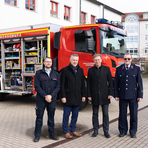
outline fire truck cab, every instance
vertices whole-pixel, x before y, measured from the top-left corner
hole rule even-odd
[[[102,64],[109,67],[111,71],[112,77],[115,77],[116,66],[120,65],[123,61],[123,56],[126,52],[126,43],[125,39],[126,35],[126,31],[122,29],[124,27],[120,25],[122,24],[117,23],[109,22],[108,21],[103,19],[99,19],[96,24],[84,25],[75,26],[69,27],[64,27],[60,29],[60,32],[55,33],[55,39],[54,41],[56,45],[55,48],[59,49],[58,50],[58,69],[59,71],[64,67],[69,64],[69,58],[71,54],[78,54],[80,59],[79,62],[80,66],[83,68],[85,76],[87,76],[87,73],[88,69],[94,65],[93,58],[93,54],[98,53],[102,55],[103,61],[102,59]]]

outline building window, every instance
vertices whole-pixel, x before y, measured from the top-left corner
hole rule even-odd
[[[70,7],[64,6],[64,20],[66,20],[70,21]]]
[[[148,29],[148,24],[146,24],[145,27],[145,29]]]
[[[126,28],[127,33],[138,33],[138,25],[129,24],[131,25],[126,25],[126,27],[125,30]]]
[[[126,38],[126,42],[128,43],[132,43],[130,42],[134,43],[132,42],[138,42],[138,36],[129,36],[127,37]]]
[[[5,0],[5,3],[12,5],[17,6],[17,0]]]
[[[148,35],[145,35],[145,40],[148,41]]]
[[[145,53],[148,54],[148,47],[145,47]]]
[[[25,7],[26,9],[35,11],[35,0],[25,0]]]
[[[143,19],[147,19],[148,17],[148,13],[144,13],[143,15]]]
[[[58,3],[51,1],[50,2],[50,16],[57,17],[58,17]]]
[[[91,15],[91,24],[94,24],[95,22],[95,16]]]
[[[138,55],[138,49],[136,48],[128,48],[127,51],[127,53],[130,53],[132,55]]]
[[[82,12],[81,13],[81,24],[86,24],[86,13]]]
[[[132,54],[137,55],[138,51],[139,50],[134,50],[134,53]]]

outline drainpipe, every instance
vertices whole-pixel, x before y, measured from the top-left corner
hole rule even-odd
[[[102,17],[104,20],[104,3],[103,6],[102,13]]]
[[[80,16],[79,25],[81,25],[81,0],[80,1],[80,15],[79,13]]]

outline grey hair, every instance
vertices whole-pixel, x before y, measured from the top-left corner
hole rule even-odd
[[[102,55],[100,54],[94,54],[93,56],[93,60],[96,56],[97,58],[99,56],[102,60]]]
[[[75,57],[73,56],[78,57],[79,60],[79,56],[77,54],[73,54],[70,56],[70,60],[73,58],[71,57]]]
[[[128,55],[130,55],[132,60],[132,55],[129,53],[127,53],[123,56]]]

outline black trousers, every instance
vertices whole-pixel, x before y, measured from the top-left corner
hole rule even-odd
[[[49,103],[45,101],[43,101],[37,100],[36,103],[36,120],[35,129],[34,133],[35,137],[40,137],[41,133],[41,130],[43,122],[43,117],[45,108],[47,109],[48,119],[47,123],[48,127],[48,131],[50,136],[54,135],[55,134],[54,127],[54,120],[55,110],[56,100],[53,101]]]
[[[137,113],[138,107],[138,103],[137,99],[132,99],[128,100],[124,99],[120,99],[119,102],[119,126],[118,124],[119,132],[122,133],[127,133],[128,129],[127,114],[127,107],[129,104],[130,118],[130,128],[129,130],[130,134],[136,134],[137,130],[137,121],[138,111]]]
[[[108,105],[101,105],[102,109],[103,119],[103,130],[104,132],[108,132],[109,128],[109,122],[108,109]],[[99,105],[97,106],[93,105],[92,108],[93,106],[93,114],[92,118],[93,128],[95,133],[98,133],[99,126],[98,113],[99,109]]]

